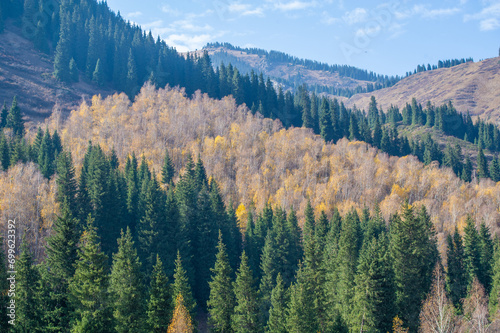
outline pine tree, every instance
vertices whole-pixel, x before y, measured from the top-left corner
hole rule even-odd
[[[491,165],[490,163],[490,168],[489,172],[491,179],[495,182],[496,182],[500,181],[500,164],[498,156],[494,158],[493,159]]]
[[[15,266],[17,272],[16,277],[15,295],[14,297],[16,309],[15,310],[15,323],[14,332],[39,332],[42,325],[42,315],[39,302],[39,292],[38,287],[40,276],[38,271],[34,264],[31,252],[26,241],[25,235],[23,235],[20,251],[19,259],[16,261]]]
[[[162,171],[162,183],[165,184],[169,184],[173,179],[175,172],[175,171],[171,158],[170,158],[168,150],[166,150],[165,155]]]
[[[191,287],[188,280],[186,271],[184,270],[180,254],[181,253],[177,252],[177,257],[175,262],[174,281],[172,288],[172,300],[174,303],[174,308],[177,308],[178,304],[176,302],[179,295],[181,295],[183,299],[184,305],[187,310],[190,314],[192,319],[196,312],[196,303],[194,299],[192,294]]]
[[[168,333],[194,333],[194,326],[192,322],[191,316],[189,312],[184,304],[184,300],[182,294],[178,294],[175,301],[176,305],[173,315],[173,319],[168,328]]]
[[[232,273],[228,257],[226,252],[226,248],[223,242],[221,233],[219,231],[219,242],[217,247],[218,251],[215,266],[212,270],[213,274],[211,281],[209,282],[210,288],[210,297],[207,303],[209,315],[209,324],[213,332],[219,332],[223,333],[228,332],[232,332],[231,319],[233,315],[235,302],[231,278]]]
[[[0,131],[0,159],[2,170],[6,171],[9,168],[10,164],[10,153],[9,144],[3,132],[4,131]]]
[[[6,126],[7,122],[8,110],[5,100],[2,108],[0,112],[0,128],[4,128]]]
[[[89,332],[104,333],[111,332],[113,325],[113,316],[108,291],[108,271],[107,264],[108,258],[101,250],[96,228],[93,225],[93,219],[89,216],[86,229],[80,239],[80,247],[75,267],[75,273],[70,281],[69,288],[75,309],[75,320],[72,328],[72,332],[79,333]]]
[[[38,163],[40,167],[40,170],[44,177],[49,178],[54,174],[54,151],[52,143],[52,138],[47,128],[41,142],[38,154]]]
[[[266,328],[266,332],[271,333],[287,333],[286,322],[286,315],[287,317],[286,309],[288,302],[288,294],[286,289],[282,278],[279,272],[276,279],[276,284],[273,290],[271,296],[271,306],[269,312],[269,319]]]
[[[260,264],[261,276],[262,276],[259,287],[260,299],[260,307],[261,321],[264,323],[268,321],[269,309],[271,305],[271,295],[278,271],[276,265],[278,261],[276,254],[276,246],[273,235],[270,231],[266,237],[265,244],[262,250],[261,260]]]
[[[139,89],[138,82],[138,78],[136,64],[132,50],[130,48],[129,52],[127,68],[126,87],[126,91],[130,99],[131,99],[135,96]]]
[[[117,332],[145,332],[144,312],[144,298],[142,282],[141,265],[132,238],[130,228],[127,228],[126,232],[121,231],[121,236],[118,240],[118,252],[113,255],[113,264],[111,270],[109,291],[111,299],[113,303],[113,314],[115,321],[115,328]]]
[[[499,313],[500,307],[499,309],[500,293],[500,243],[497,238],[495,242],[494,261],[493,259],[494,265],[492,271],[492,288],[489,297],[489,310],[490,318],[494,319]]]
[[[57,160],[57,176],[56,180],[57,188],[57,202],[62,203],[67,202],[69,210],[73,217],[78,217],[78,204],[76,195],[78,190],[77,185],[74,166],[72,161],[71,152],[63,152],[58,155]]]
[[[22,118],[21,112],[17,101],[17,96],[14,96],[12,104],[7,116],[6,121],[6,127],[11,128],[15,136],[22,137],[24,134],[24,121]]]
[[[164,271],[162,262],[158,254],[156,257],[156,263],[153,269],[149,291],[149,298],[147,306],[147,323],[149,332],[162,333],[167,330],[173,314],[172,301],[172,297],[168,280],[168,278]]]
[[[334,138],[334,129],[332,123],[332,116],[330,112],[330,108],[327,100],[324,96],[321,101],[319,112],[319,123],[320,133],[323,138],[326,142],[331,142]]]
[[[236,275],[236,279],[233,286],[236,302],[236,304],[232,318],[232,327],[235,333],[251,333],[260,331],[259,318],[259,312],[257,297],[257,293],[254,286],[255,282],[251,271],[248,265],[248,258],[243,251],[241,258],[241,263]]]

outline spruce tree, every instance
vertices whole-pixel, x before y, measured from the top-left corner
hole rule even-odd
[[[77,185],[74,166],[72,160],[71,153],[64,151],[58,155],[57,160],[57,176],[56,180],[57,188],[57,196],[56,198],[59,203],[64,203],[66,200],[70,212],[73,217],[78,217],[78,204],[76,195],[78,190]]]
[[[500,309],[499,305],[500,303],[500,244],[497,238],[494,247],[495,251],[494,252],[494,256],[493,260],[494,264],[492,271],[492,286],[491,291],[489,297],[489,309],[490,317],[493,318],[497,315]]]
[[[419,323],[419,315],[422,301],[430,287],[432,275],[432,270],[437,259],[437,250],[436,241],[432,227],[423,206],[417,217],[412,208],[407,201],[403,204],[401,216],[397,215],[392,219],[391,228],[391,244],[390,251],[394,268],[396,292],[396,303],[403,321],[410,327],[410,330],[416,330]]]
[[[248,258],[243,251],[241,258],[240,266],[236,274],[236,279],[233,286],[236,302],[236,304],[232,318],[232,327],[235,333],[251,333],[260,331],[259,314],[259,310],[257,297],[257,293],[255,289],[255,282],[251,271],[248,265]]]
[[[172,286],[172,299],[174,308],[178,307],[176,301],[178,296],[181,295],[183,299],[184,305],[190,314],[192,318],[196,313],[196,303],[194,299],[192,294],[191,287],[188,280],[186,271],[184,270],[182,260],[179,252],[177,252],[177,257],[175,263],[174,278],[174,282]]]
[[[209,324],[211,328],[211,331],[223,333],[232,332],[231,319],[233,315],[235,303],[234,294],[231,278],[232,273],[228,257],[226,251],[226,247],[223,242],[221,233],[219,231],[219,241],[217,247],[218,251],[214,268],[212,270],[213,275],[211,281],[209,282],[210,288],[210,297],[207,303],[209,315]]]
[[[461,179],[466,182],[470,182],[472,179],[472,163],[469,156],[467,154],[466,158],[461,175]]]
[[[14,295],[15,305],[15,321],[14,332],[26,333],[31,332],[40,332],[43,326],[42,321],[43,314],[39,302],[39,292],[38,288],[40,276],[38,271],[34,264],[32,255],[24,234],[21,242],[19,259],[16,261],[15,266],[17,272],[16,276],[15,297]]]
[[[480,248],[480,269],[478,273],[478,278],[479,282],[483,285],[487,294],[489,294],[491,290],[491,284],[493,261],[494,251],[494,247],[490,231],[483,221],[480,226],[479,234]]]
[[[165,155],[164,161],[162,169],[162,183],[165,184],[169,184],[173,179],[175,172],[175,170],[171,159],[168,150],[166,150]]]
[[[138,77],[136,64],[132,50],[131,48],[129,52],[127,68],[126,85],[126,91],[130,99],[131,99],[136,95],[139,90],[138,81]]]
[[[268,233],[266,237],[265,244],[262,251],[260,267],[262,276],[259,287],[260,299],[260,309],[261,321],[264,323],[268,321],[269,309],[271,305],[271,292],[272,292],[278,271],[276,265],[278,261],[276,255],[276,247],[272,233]]]
[[[61,213],[57,218],[52,227],[53,233],[47,240],[46,252],[47,256],[46,263],[48,276],[47,277],[50,290],[50,299],[48,308],[44,309],[47,324],[52,330],[61,332],[68,328],[74,310],[69,298],[69,283],[75,272],[75,263],[78,257],[77,248],[79,237],[78,221],[73,216],[70,210],[68,202],[64,201],[62,204]]]
[[[313,332],[317,332],[319,328],[317,322],[313,298],[311,296],[312,292],[311,280],[309,276],[310,270],[300,267],[297,273],[297,278],[290,288],[290,300],[288,306],[286,327],[287,325],[287,331],[292,333]]]
[[[459,233],[456,227],[453,235],[449,234],[447,237],[447,262],[448,270],[446,276],[446,286],[447,292],[452,302],[457,309],[461,309],[461,300],[466,297],[467,287],[467,277],[465,269],[464,249],[461,235]]]
[[[108,287],[109,283],[107,262],[108,258],[101,250],[97,231],[93,224],[93,220],[90,216],[87,220],[87,226],[80,239],[80,247],[75,267],[75,275],[70,279],[69,289],[72,297],[75,310],[75,319],[71,331],[77,333],[91,332],[100,333],[105,333],[113,331],[113,311],[109,300]]]
[[[6,126],[7,122],[8,110],[5,100],[2,108],[0,112],[0,128],[4,128]]]
[[[115,321],[115,328],[117,332],[145,332],[144,303],[145,300],[142,283],[141,264],[134,245],[130,228],[127,228],[126,232],[121,231],[121,236],[118,240],[118,252],[113,255],[113,264],[111,270],[109,290],[114,309],[113,314]]]
[[[76,62],[74,59],[75,58],[71,58],[69,65],[69,76],[72,82],[78,82],[79,80],[79,73]]]
[[[52,143],[52,138],[47,128],[41,142],[38,154],[38,163],[40,167],[40,170],[44,177],[49,178],[54,174],[54,151]]]
[[[271,296],[271,306],[269,312],[269,319],[265,331],[269,333],[287,333],[286,322],[287,314],[286,309],[288,302],[288,294],[286,289],[282,278],[279,272],[276,279],[276,284],[273,290]]]
[[[65,82],[71,82],[70,69],[70,62],[71,46],[70,35],[69,16],[65,15],[61,17],[60,30],[59,37],[55,52],[54,61],[54,77],[58,80]]]
[[[10,164],[10,149],[9,144],[3,132],[4,131],[0,131],[0,161],[2,169],[2,170],[6,171],[9,168]]]
[[[354,331],[371,331],[388,332],[391,328],[391,320],[396,315],[394,278],[389,255],[387,238],[378,239],[374,238],[370,240],[360,255],[359,263],[357,273],[355,280],[355,292],[352,315],[350,322]]]
[[[156,263],[153,269],[149,291],[149,299],[147,305],[147,326],[149,332],[159,333],[163,333],[167,330],[173,314],[172,297],[167,275],[165,274],[162,262],[158,254],[156,257]]]
[[[6,127],[11,128],[13,132],[14,135],[18,137],[22,137],[24,134],[24,121],[21,114],[20,108],[17,101],[17,96],[14,96],[12,104],[10,109],[7,115],[6,122]]]
[[[330,107],[327,99],[324,96],[321,101],[319,112],[319,125],[320,133],[323,138],[325,142],[329,142],[333,140],[334,136],[334,131],[332,123],[332,116],[330,112]]]
[[[488,163],[483,152],[482,146],[481,148],[480,146],[479,151],[477,158],[477,171],[478,179],[483,178],[489,178]]]
[[[481,263],[481,247],[480,241],[479,234],[475,226],[475,222],[469,214],[466,219],[466,226],[464,229],[464,261],[466,274],[466,278],[468,289],[471,285],[475,277],[477,277],[480,273],[479,274]]]
[[[489,172],[491,179],[495,182],[496,182],[500,181],[500,164],[498,156],[496,157],[494,157],[491,164],[490,163],[490,168]]]

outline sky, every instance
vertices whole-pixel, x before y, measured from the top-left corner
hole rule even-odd
[[[181,52],[198,50],[210,42],[227,42],[239,47],[253,47],[284,52],[296,57],[314,60],[330,64],[347,64],[386,75],[404,75],[420,64],[436,64],[440,60],[472,57],[475,61],[498,56],[500,45],[500,0],[442,0],[426,1],[391,0],[383,1],[351,0],[263,0],[259,1],[239,0],[189,0],[177,1],[155,0],[107,0],[108,6],[123,17],[158,36]]]

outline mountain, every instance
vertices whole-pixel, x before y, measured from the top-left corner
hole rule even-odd
[[[474,116],[479,116],[484,120],[500,124],[500,74],[500,56],[476,62],[468,62],[449,68],[443,68],[417,73],[403,79],[393,86],[372,92],[354,95],[345,104],[349,106],[355,105],[359,108],[367,110],[370,102],[371,96],[375,96],[379,106],[386,110],[392,105],[402,107],[410,100],[415,97],[418,102],[424,105],[429,101],[437,106],[451,101],[457,110],[464,113],[468,111]]]
[[[24,114],[31,120],[37,122],[50,115],[55,106],[62,111],[68,112],[75,108],[85,99],[89,99],[94,95],[100,94],[106,96],[114,92],[114,90],[89,84],[82,81],[69,85],[64,84],[54,79],[52,75],[54,70],[53,59],[47,55],[35,49],[33,43],[22,36],[21,29],[7,21],[6,29],[0,36],[0,103],[6,102],[10,103],[13,97],[17,95],[20,106]]]
[[[260,72],[284,86],[285,89],[295,90],[299,85],[307,84],[312,91],[339,96],[350,96],[356,93],[371,91],[395,84],[400,78],[381,75],[351,66],[343,65],[330,65],[311,60],[297,58],[278,51],[267,51],[255,48],[240,48],[227,43],[213,43],[207,45],[196,54],[200,55],[206,51],[210,55],[213,65],[218,66],[221,62],[226,65],[230,63],[245,75],[251,71]]]

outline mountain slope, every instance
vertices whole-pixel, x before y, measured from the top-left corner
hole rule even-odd
[[[49,116],[55,105],[62,111],[68,112],[77,107],[83,99],[89,99],[94,95],[99,94],[106,96],[114,91],[98,87],[83,82],[66,85],[54,79],[52,75],[54,69],[52,59],[48,56],[34,49],[33,43],[22,37],[21,30],[8,22],[5,32],[0,35],[0,103],[6,102],[10,103],[13,97],[17,95],[20,106],[23,112],[31,120],[37,121]]]
[[[456,109],[462,112],[469,112],[474,116],[480,116],[485,120],[500,123],[500,57],[475,62],[469,62],[449,68],[444,68],[418,73],[405,78],[400,81],[394,86],[368,93],[358,94],[350,98],[346,103],[349,107],[355,105],[359,108],[367,110],[372,94],[376,98],[378,105],[387,110],[391,104],[402,107],[414,97],[424,105],[429,101],[436,105],[440,105],[451,100]]]

